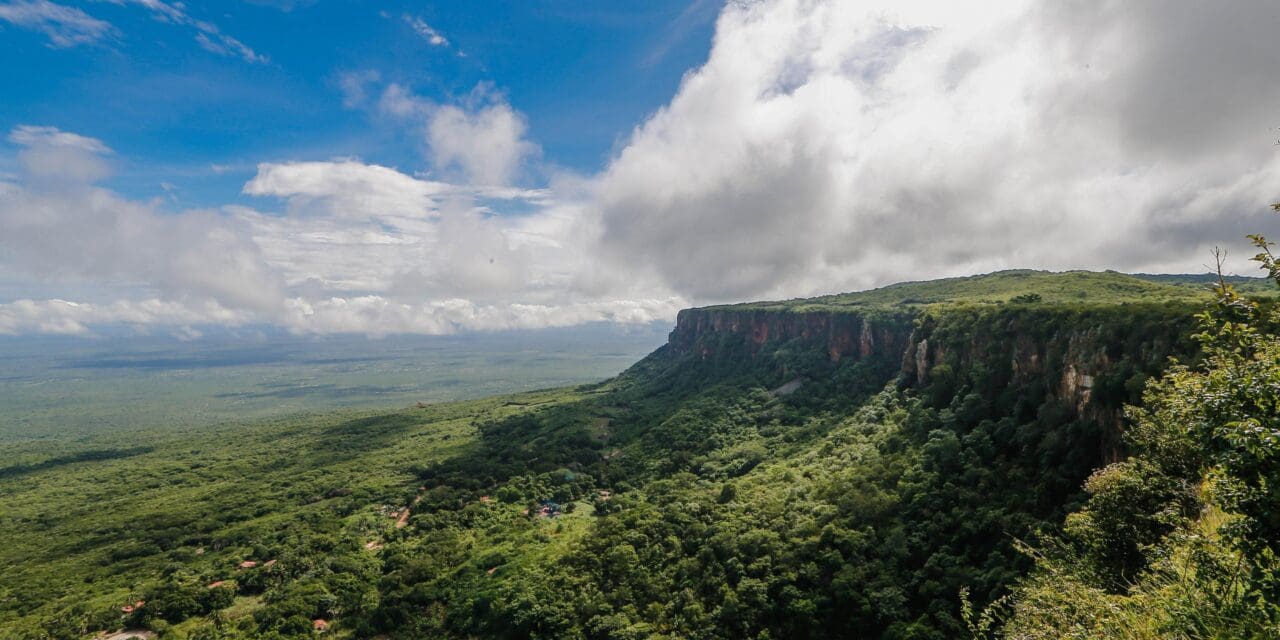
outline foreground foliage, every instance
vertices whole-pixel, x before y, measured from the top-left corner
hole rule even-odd
[[[1227,281],[1218,284],[1216,302],[1198,317],[1205,358],[1199,366],[1178,365],[1147,388],[1142,406],[1131,408],[1133,458],[1098,471],[1085,484],[1090,496],[1084,508],[1068,517],[1064,537],[1050,540],[1037,555],[1037,569],[1009,600],[970,620],[973,630],[982,636],[1004,621],[1000,634],[1009,638],[1280,638],[1280,418],[1280,312],[1241,297]],[[1280,270],[1265,238],[1254,236],[1261,253],[1255,259],[1280,283]]]

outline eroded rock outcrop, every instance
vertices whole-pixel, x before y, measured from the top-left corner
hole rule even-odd
[[[863,359],[878,355],[889,357],[901,354],[912,331],[912,315],[904,314],[876,318],[860,313],[825,311],[797,312],[752,309],[709,308],[684,310],[679,313],[676,326],[669,338],[670,345],[679,353],[696,353],[705,360],[724,354],[724,349],[737,350],[737,341],[725,341],[721,338],[746,338],[750,356],[757,355],[768,346],[775,346],[791,342],[822,348],[831,362],[839,362],[845,358]]]
[[[1119,432],[1122,406],[1143,374],[1160,370],[1169,356],[1187,356],[1195,349],[1188,339],[1192,318],[1182,310],[1147,307],[1077,309],[1046,305],[1040,308],[989,307],[946,310],[916,308],[899,312],[716,307],[682,310],[668,341],[672,349],[681,354],[695,354],[699,359],[736,358],[759,359],[762,355],[800,349],[821,350],[829,363],[839,364],[875,358],[901,364],[898,379],[905,386],[924,388],[935,380],[933,369],[946,364],[945,379],[955,384],[957,392],[968,386],[1028,389],[1039,397],[1055,400],[1074,416],[1095,420],[1109,430]]]

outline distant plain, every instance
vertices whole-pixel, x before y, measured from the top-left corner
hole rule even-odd
[[[662,323],[638,327],[598,326],[457,336],[393,336],[375,339],[360,335],[313,337],[243,331],[185,341],[169,336],[114,336],[109,339],[69,337],[0,337],[0,442],[82,439],[134,430],[171,429],[344,408],[387,407],[458,400],[594,381],[615,375],[664,342],[669,325]]]

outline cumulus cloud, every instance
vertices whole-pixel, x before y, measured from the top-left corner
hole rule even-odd
[[[279,305],[280,285],[243,227],[228,218],[209,211],[190,211],[175,215],[164,214],[153,204],[132,201],[92,184],[107,172],[101,156],[109,150],[99,141],[50,127],[17,127],[8,138],[25,148],[18,155],[24,172],[17,182],[0,183],[0,249],[9,268],[43,279],[148,285],[174,300],[210,300],[226,305],[265,311]]]
[[[0,19],[16,26],[37,31],[49,38],[49,46],[62,48],[97,42],[115,33],[115,29],[110,23],[93,17],[78,8],[66,6],[46,0],[18,0],[0,4]]]
[[[433,216],[442,201],[449,199],[474,198],[544,202],[549,195],[549,190],[494,186],[486,184],[458,184],[436,181],[408,175],[394,168],[365,163],[354,159],[281,163],[260,163],[256,176],[243,187],[244,194],[259,196],[272,196],[287,199],[291,210],[302,214],[321,212],[334,216],[391,218]]]
[[[243,192],[250,195],[288,198],[292,211],[301,212],[322,212],[333,215],[353,217],[390,216],[420,217],[428,214],[434,206],[434,198],[448,190],[448,184],[417,179],[391,168],[363,163],[356,160],[340,160],[319,162],[265,163],[259,165],[257,175],[244,186]]]
[[[440,106],[431,114],[427,127],[427,139],[434,163],[441,168],[457,167],[462,170],[470,181],[492,185],[506,185],[512,182],[524,161],[539,150],[536,146],[525,139],[527,125],[523,117],[503,101],[481,97],[476,100],[487,101],[470,109],[454,105]]]
[[[19,125],[12,130],[8,137],[9,141],[27,147],[64,147],[99,154],[110,153],[110,149],[101,141],[97,139],[69,132],[62,131],[54,127],[25,125]]]
[[[371,70],[340,73],[337,80],[346,108],[365,108],[405,123],[408,129],[421,135],[424,148],[435,171],[461,183],[497,188],[509,186],[528,176],[527,165],[541,154],[541,148],[529,139],[527,120],[490,83],[480,83],[466,95],[449,102],[440,102],[417,95],[410,87],[393,81],[382,85],[376,101],[371,98],[380,83],[381,74]]]
[[[249,210],[238,211],[238,217],[251,226],[257,242],[290,283],[307,290],[311,297],[342,295],[355,291],[388,293],[400,299],[461,298],[494,303],[512,299],[560,302],[568,292],[561,286],[558,301],[548,300],[547,282],[568,278],[570,254],[562,244],[564,226],[545,223],[558,216],[547,191],[444,183],[411,176],[393,169],[351,160],[335,161],[260,165],[258,174],[244,188],[246,194],[286,199],[286,216],[265,215]],[[512,201],[542,208],[537,214],[515,217],[496,215],[483,203]]]
[[[22,146],[23,174],[0,186],[0,270],[27,274],[56,289],[59,283],[88,283],[145,293],[106,303],[22,299],[0,304],[0,333],[92,334],[94,325],[167,326],[195,336],[200,325],[275,324],[299,333],[441,333],[562,326],[597,321],[632,323],[671,317],[683,301],[672,296],[581,296],[566,285],[584,255],[564,245],[567,218],[544,191],[442,183],[354,160],[263,164],[243,189],[246,194],[285,205],[278,213],[231,205],[220,211],[163,212],[156,202],[136,202],[93,183],[104,175],[109,148],[98,140],[48,127],[22,126],[10,133],[8,140]],[[510,218],[493,214],[483,202],[515,198],[544,208],[535,214]]]
[[[112,152],[99,140],[49,127],[20,125],[10,132],[8,140],[25,148],[18,155],[30,179],[39,180],[50,178],[55,180],[65,178],[84,183],[96,181],[108,175],[109,168],[101,156]]]
[[[389,290],[402,296],[443,298],[498,299],[523,293],[529,284],[527,279],[533,268],[531,251],[514,245],[505,228],[496,216],[485,216],[470,210],[466,201],[459,201],[446,208],[438,224],[434,227],[430,238],[424,238],[423,252],[415,262],[419,266],[395,273]]]
[[[421,127],[426,149],[436,170],[459,178],[462,182],[499,187],[514,184],[529,160],[539,155],[541,149],[527,138],[528,130],[526,119],[487,83],[478,84],[470,93],[454,103],[443,104],[417,96],[406,86],[390,82],[383,89],[377,104],[379,113],[406,120],[413,128]],[[362,83],[360,90],[363,96],[364,87],[377,78]],[[355,91],[346,91],[347,95],[355,95]]]
[[[600,211],[601,257],[621,266],[641,265],[678,292],[705,301],[854,289],[904,279],[977,272],[1008,267],[1170,269],[1198,269],[1208,245],[1232,242],[1247,228],[1265,228],[1263,203],[1280,190],[1280,168],[1269,137],[1279,89],[1263,79],[1280,57],[1280,47],[1265,31],[1280,15],[1275,3],[1244,2],[1225,7],[1194,2],[991,2],[978,12],[939,2],[834,2],[780,0],[729,4],[720,17],[708,63],[686,77],[673,100],[641,126],[598,179],[594,200]]]

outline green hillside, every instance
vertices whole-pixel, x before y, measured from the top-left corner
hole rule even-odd
[[[1116,272],[1008,270],[981,275],[896,284],[866,291],[796,300],[725,305],[716,308],[788,310],[793,311],[863,309],[948,304],[1002,304],[1034,301],[1038,302],[1110,305],[1128,302],[1186,302],[1203,303],[1211,298],[1211,290],[1217,276],[1208,275],[1130,275]],[[1274,295],[1274,289],[1265,278],[1237,277],[1231,277],[1232,283],[1245,294]]]
[[[1005,272],[801,301],[730,306],[684,312],[671,342],[611,381],[578,387],[397,410],[303,415],[232,428],[119,434],[58,443],[0,445],[0,540],[0,638],[85,638],[122,628],[151,629],[164,638],[297,638],[323,633],[342,638],[952,638],[965,636],[961,592],[979,609],[1010,593],[1035,564],[1017,542],[1060,533],[1066,515],[1087,503],[1082,485],[1094,470],[1127,455],[1121,411],[1177,356],[1193,363],[1199,356],[1192,316],[1206,297],[1190,284],[1155,282],[1120,274]]]

